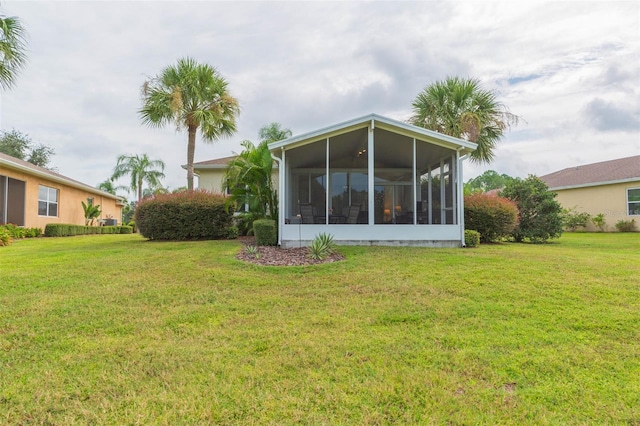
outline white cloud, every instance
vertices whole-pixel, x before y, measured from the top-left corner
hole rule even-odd
[[[231,92],[242,102],[238,135],[211,145],[198,143],[195,160],[204,160],[240,151],[239,140],[254,139],[260,126],[276,120],[298,134],[374,111],[401,120],[410,116],[412,100],[427,84],[450,75],[478,77],[486,88],[495,90],[511,111],[524,119],[498,146],[495,163],[485,166],[466,165],[466,179],[490,168],[513,175],[542,174],[565,167],[640,153],[640,131],[636,126],[640,111],[640,6],[635,2],[321,2],[55,2],[2,2],[1,13],[19,16],[30,35],[28,65],[13,90],[2,93],[2,129],[14,128],[57,150],[53,161],[61,173],[93,185],[109,177],[118,154],[146,153],[167,163],[165,184],[173,188],[185,185],[186,135],[172,128],[158,129],[143,127],[138,116],[141,83],[181,57],[190,56],[213,65],[229,80]]]

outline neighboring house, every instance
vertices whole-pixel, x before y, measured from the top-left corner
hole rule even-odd
[[[417,245],[422,246],[457,247],[464,245],[462,163],[467,154],[476,149],[476,144],[374,114],[359,118],[269,144],[273,157],[279,164],[279,243],[286,248],[309,244],[319,233],[331,234],[337,244]]]
[[[604,214],[607,230],[613,230],[616,223],[621,220],[633,220],[640,221],[640,155],[568,168],[540,177],[548,185],[550,190],[558,193],[557,200],[565,208],[587,213],[593,216]],[[597,229],[590,223],[587,229],[592,230]]]
[[[85,225],[84,212],[81,201],[87,202],[92,199],[94,205],[99,205],[102,211],[100,219],[113,218],[120,221],[123,202],[121,198],[46,169],[8,155],[0,153],[0,224],[12,223],[19,226],[44,228],[48,223],[61,223]]]
[[[212,192],[227,195],[229,194],[225,177],[227,166],[237,156],[231,156],[194,163],[194,172],[198,177],[198,188],[205,189]],[[276,188],[278,185],[278,175],[277,164],[274,164],[273,173],[273,183]],[[186,165],[181,166],[186,169]]]

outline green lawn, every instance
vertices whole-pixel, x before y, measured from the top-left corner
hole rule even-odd
[[[345,262],[308,267],[257,267],[234,259],[241,245],[236,241],[148,242],[137,235],[112,235],[22,240],[0,249],[0,424],[468,424],[640,424],[640,234],[566,234],[556,243],[541,245],[515,244],[484,245],[476,249],[448,249],[341,247]]]

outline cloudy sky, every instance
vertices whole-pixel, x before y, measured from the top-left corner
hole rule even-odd
[[[494,162],[487,166],[466,165],[465,180],[491,169],[514,176],[541,175],[566,167],[640,154],[640,2],[543,2],[522,0],[503,2],[294,2],[46,1],[2,1],[1,14],[19,17],[29,34],[29,62],[12,90],[1,92],[1,128],[7,130],[15,129],[55,149],[53,164],[62,174],[95,186],[110,176],[119,154],[146,154],[167,164],[165,185],[172,189],[186,185],[186,134],[171,127],[162,129],[143,127],[137,112],[141,105],[140,88],[144,81],[185,55],[215,66],[230,83],[230,91],[241,103],[238,134],[210,145],[198,142],[195,157],[198,162],[239,152],[241,139],[256,140],[260,126],[277,120],[296,135],[373,112],[403,121],[410,117],[412,100],[426,85],[449,76],[476,77],[522,120],[500,143]]]

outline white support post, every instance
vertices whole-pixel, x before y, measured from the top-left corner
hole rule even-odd
[[[375,174],[374,165],[374,121],[372,120],[368,130],[368,146],[367,144],[368,155],[368,225],[373,226],[375,222],[375,179],[374,172]]]
[[[330,187],[329,164],[329,137],[326,140],[326,178],[325,199],[326,197],[325,204],[325,224],[329,224],[329,217]]]
[[[413,225],[417,224],[417,201],[418,195],[417,174],[417,157],[416,144],[416,140],[417,139],[413,138],[413,168],[412,172],[413,176],[413,204],[412,208],[413,212]]]

